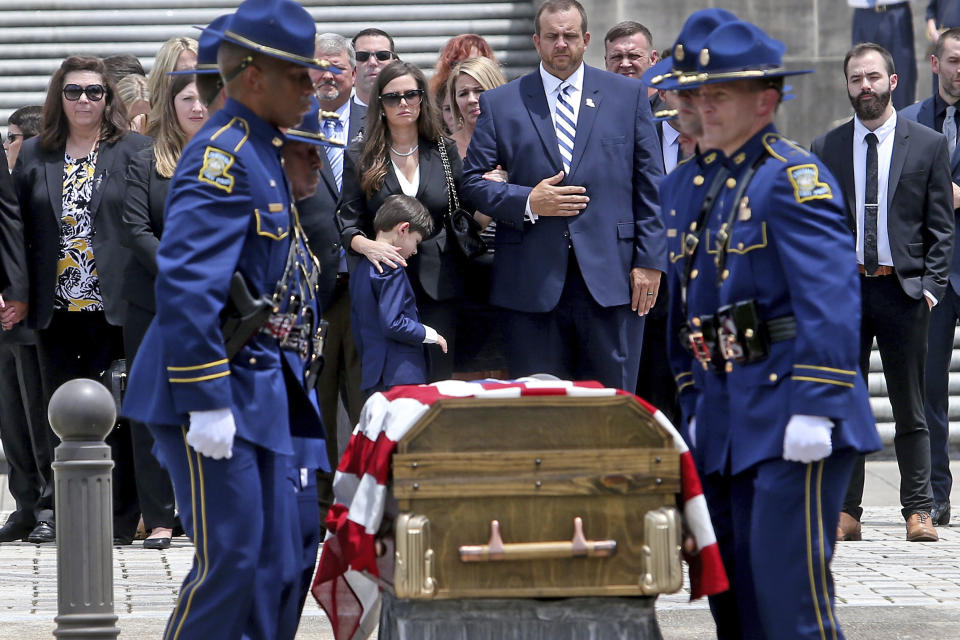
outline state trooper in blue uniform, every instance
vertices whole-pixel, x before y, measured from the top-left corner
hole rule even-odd
[[[681,327],[694,365],[677,353],[671,357],[683,389],[682,406],[690,420],[695,456],[705,477],[705,493],[722,547],[738,610],[717,617],[719,637],[771,638],[842,637],[834,614],[832,578],[829,571],[839,510],[856,453],[877,450],[881,444],[875,428],[865,385],[858,371],[859,283],[852,259],[854,251],[835,180],[815,157],[778,135],[772,121],[782,93],[782,77],[795,74],[782,68],[783,45],[747,22],[731,21],[716,27],[703,42],[695,71],[672,75],[677,87],[692,89],[703,127],[699,157],[684,164],[664,180],[660,192],[671,244],[671,274],[684,289],[685,306],[673,308],[673,325]]]
[[[313,88],[307,69],[322,67],[314,58],[315,26],[308,12],[291,0],[246,0],[223,27],[217,61],[229,99],[183,150],[166,203],[166,228],[158,250],[157,316],[147,332],[132,374],[123,413],[148,425],[155,439],[157,456],[170,472],[184,524],[196,547],[195,559],[165,632],[164,638],[276,638],[288,590],[279,587],[297,582],[300,568],[292,542],[294,493],[289,479],[294,436],[324,439],[311,378],[317,371],[319,315],[315,298],[316,266],[302,240],[280,154],[284,136],[278,128],[297,125],[309,107]],[[220,327],[223,314],[229,320],[227,336]],[[318,461],[326,467],[324,451]],[[244,300],[245,288],[253,300]]]

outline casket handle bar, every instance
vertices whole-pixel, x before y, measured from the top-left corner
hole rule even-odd
[[[516,543],[504,543],[500,533],[500,523],[496,520],[491,521],[491,536],[487,545],[464,545],[459,547],[459,554],[462,562],[485,562],[531,560],[580,557],[609,557],[615,554],[617,545],[614,539],[600,540],[587,540],[584,535],[582,517],[574,517],[574,534],[572,540]]]

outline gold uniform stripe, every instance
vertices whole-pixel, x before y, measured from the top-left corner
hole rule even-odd
[[[223,372],[191,378],[168,378],[169,383],[193,383],[200,382],[223,377],[230,375],[230,370]]]
[[[832,606],[826,577],[827,573],[823,522],[822,513],[822,480],[824,464],[825,460],[820,460],[818,467],[816,492],[817,504],[817,515],[819,542],[820,575],[822,586],[826,612],[831,625],[832,639],[837,640],[837,623],[832,611]]]
[[[819,604],[819,598],[817,592],[814,574],[812,542],[811,527],[811,488],[812,464],[806,464],[805,493],[806,551],[808,570],[809,583],[821,640],[826,640],[826,636]]]
[[[682,378],[687,376],[691,376],[693,375],[691,371],[687,371],[676,375],[674,379],[678,381]]]
[[[678,392],[683,390],[684,389],[689,386],[693,386],[695,382],[691,381],[688,381],[678,385]]]
[[[234,122],[239,122],[245,131],[244,135],[234,148],[234,152],[238,152],[248,139],[250,134],[249,124],[243,118],[235,116],[227,124],[222,127],[209,138],[211,142],[217,139],[222,133],[231,128]]]
[[[221,365],[229,363],[228,359],[224,358],[210,363],[190,366],[168,366],[166,367],[168,371],[194,371]]]
[[[855,387],[853,383],[845,382],[822,378],[802,376],[792,376],[793,380],[823,383],[851,388]]]
[[[800,368],[809,369],[828,372],[841,374],[846,375],[855,376],[857,371],[846,370],[828,367],[819,366],[811,365],[797,364],[793,367]]]

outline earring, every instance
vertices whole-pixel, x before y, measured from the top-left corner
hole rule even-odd
[[[464,119],[461,115],[458,119],[458,123],[461,127],[464,123]]]

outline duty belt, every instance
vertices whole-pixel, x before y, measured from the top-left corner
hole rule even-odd
[[[313,323],[308,321],[297,324],[298,314],[294,313],[272,313],[261,328],[259,332],[272,336],[278,340],[279,348],[298,353],[301,358],[306,360],[311,353],[318,354],[322,353],[324,332],[318,328],[318,331],[314,332],[312,327]]]
[[[753,303],[749,301],[721,308],[716,315],[703,315],[694,319],[694,328],[687,331],[686,345],[693,357],[706,369],[720,370],[724,361],[747,363],[763,360],[768,356],[770,343],[785,341],[796,337],[796,320],[794,316],[786,316],[766,321],[749,320],[754,309]]]

